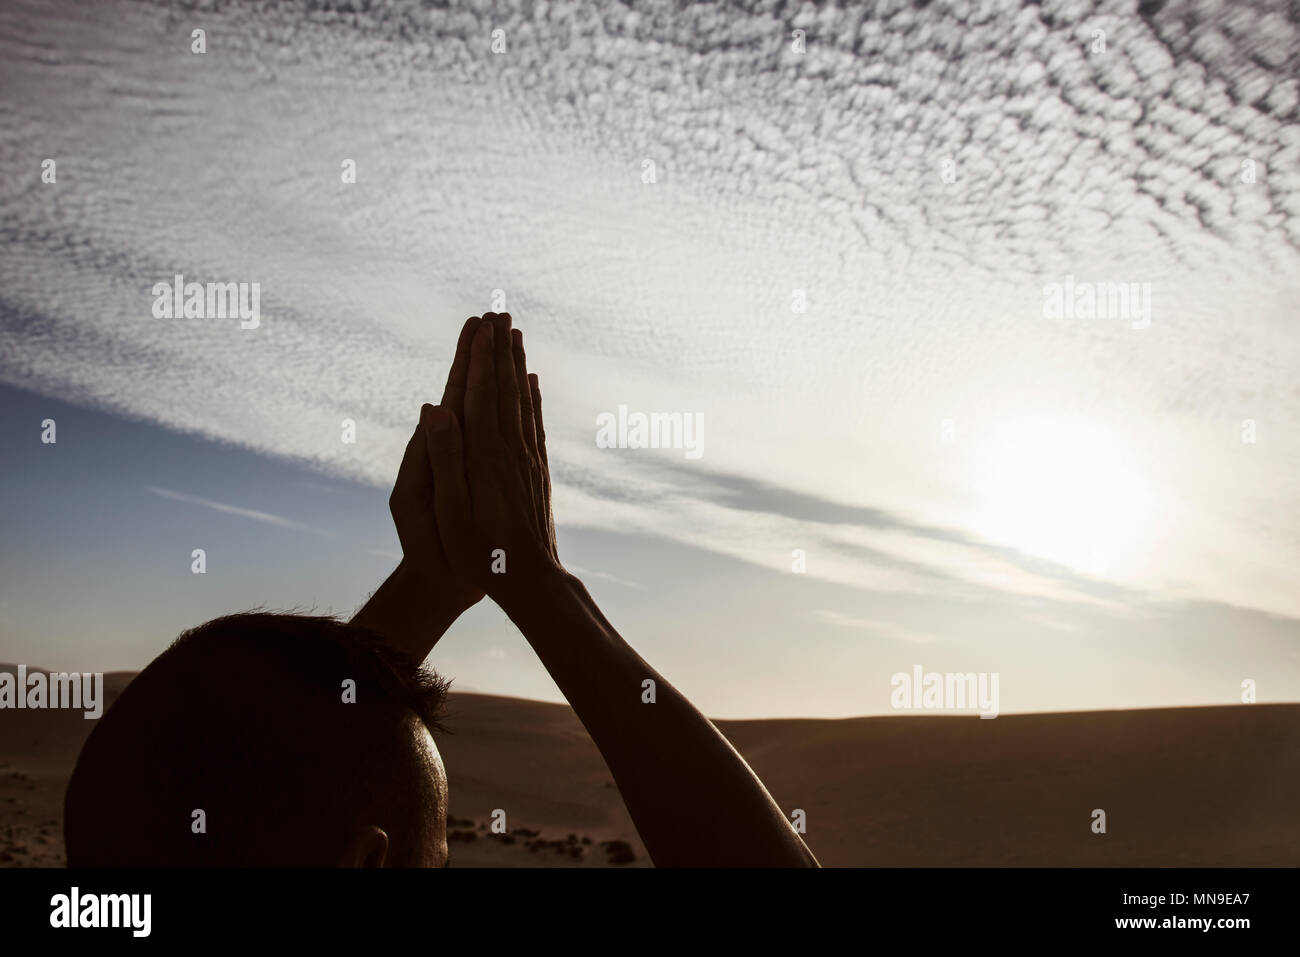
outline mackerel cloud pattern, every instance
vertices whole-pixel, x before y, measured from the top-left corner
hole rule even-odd
[[[892,556],[890,586],[906,587],[910,566],[946,562],[957,533],[916,494],[938,421],[955,414],[993,419],[1026,405],[1141,425],[1162,462],[1212,455],[1216,433],[1248,416],[1272,424],[1270,454],[1243,466],[1242,493],[1186,527],[1232,524],[1294,566],[1296,535],[1269,533],[1259,515],[1284,513],[1300,460],[1293,423],[1300,420],[1295,315],[1300,269],[1300,147],[1297,21],[1288,3],[937,3],[638,5],[563,2],[434,6],[423,3],[10,2],[0,7],[0,374],[7,383],[304,461],[335,474],[385,485],[420,401],[437,392],[460,320],[492,307],[496,290],[527,332],[554,426],[561,517],[664,534],[753,560],[775,539],[815,543],[841,535]],[[709,421],[706,473],[672,460],[601,454],[593,442],[596,416],[620,406],[702,413]],[[1150,284],[1151,326],[1043,319],[1043,286],[1070,281]],[[261,321],[155,319],[150,288],[179,274],[188,280],[259,283]],[[757,481],[766,489],[804,490],[916,521],[881,523],[812,521],[780,494],[736,502]],[[1211,479],[1167,468],[1168,494],[1205,503]],[[859,564],[825,559],[809,572],[860,582]],[[958,487],[942,462],[927,473],[927,494]],[[976,579],[971,563],[1019,560],[980,551],[951,572]],[[341,419],[357,420],[362,441],[339,444]],[[44,159],[57,160],[57,185],[40,181]],[[1296,612],[1281,590],[1259,602]],[[206,53],[191,53],[192,30],[205,30]],[[341,181],[344,160],[356,162],[356,183]]]

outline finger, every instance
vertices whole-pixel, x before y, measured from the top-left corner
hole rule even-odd
[[[549,470],[547,458],[539,382],[538,376],[534,373],[528,373],[528,380],[533,416],[534,430],[539,457],[547,469],[548,485],[549,483]]]
[[[538,453],[535,429],[535,422],[532,401],[532,389],[527,370],[527,365],[522,332],[516,328],[512,330],[512,354],[519,401],[520,422],[525,450],[535,458]]]
[[[475,448],[500,452],[500,441],[497,408],[498,401],[493,348],[493,326],[491,320],[483,319],[472,340],[465,398],[465,418],[466,438],[469,449],[469,462],[471,469],[475,467],[476,458]]]
[[[390,499],[390,506],[395,504],[405,507],[413,507],[428,503],[432,498],[432,480],[424,450],[424,440],[421,429],[418,425],[408,442],[399,468]],[[426,405],[422,407],[421,422],[425,420],[425,411],[433,406]]]
[[[500,432],[503,442],[513,451],[520,454],[524,451],[523,435],[519,412],[519,387],[514,368],[511,328],[511,318],[508,313],[492,314],[494,329],[494,356],[498,395],[498,412]]]
[[[434,557],[432,539],[423,531],[427,526],[428,516],[433,504],[432,476],[425,451],[425,437],[421,427],[417,427],[407,445],[389,501],[389,505],[404,557],[419,567],[425,567]]]
[[[464,401],[468,375],[471,342],[481,321],[480,317],[470,317],[464,324],[459,336],[453,360],[449,371],[441,405],[456,413],[459,419],[464,419]]]
[[[455,412],[440,406],[429,407],[424,426],[426,461],[433,477],[434,511],[440,541],[450,565],[459,566],[468,552],[471,507],[465,466],[463,440]]]
[[[543,421],[540,389],[538,375],[530,373],[528,377],[529,390],[531,395],[538,454],[542,465],[544,502],[544,510],[548,543],[552,553],[557,559],[555,526],[551,504],[552,490],[547,454]]]

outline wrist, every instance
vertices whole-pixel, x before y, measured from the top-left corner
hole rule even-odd
[[[512,620],[522,628],[535,615],[579,594],[582,589],[581,581],[557,563],[553,563],[536,570],[517,577],[494,591],[493,598]]]
[[[396,599],[415,617],[427,626],[448,625],[482,596],[474,594],[472,589],[463,587],[451,579],[435,580],[414,570],[404,558],[389,577]]]

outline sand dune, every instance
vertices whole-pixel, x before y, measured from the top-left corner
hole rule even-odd
[[[806,811],[807,841],[824,864],[834,866],[1036,865],[1293,866],[1300,863],[1300,705],[1249,706],[1000,716],[992,721],[969,717],[894,716],[831,720],[783,719],[717,722],[759,774],[783,809]],[[643,866],[649,863],[600,755],[567,706],[480,694],[452,694],[451,735],[439,739],[452,788],[449,835],[454,866]],[[79,749],[93,725],[76,711],[1,711],[0,716],[0,865],[62,865],[62,793]],[[105,675],[106,696],[111,704],[131,674]],[[493,835],[487,827],[496,808],[506,811],[507,836]],[[1090,826],[1095,807],[1107,811],[1107,834],[1093,835]]]

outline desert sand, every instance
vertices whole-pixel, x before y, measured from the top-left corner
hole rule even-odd
[[[756,770],[787,815],[797,807],[806,813],[806,840],[825,866],[1296,866],[1300,858],[1300,704],[1009,715],[989,721],[966,715],[719,721],[718,726]],[[650,863],[599,754],[572,711],[564,705],[478,694],[453,693],[449,708],[452,733],[438,739],[451,784],[449,839],[453,866],[646,866]],[[94,724],[73,711],[0,711],[0,866],[62,866],[62,795],[80,747]],[[132,674],[105,675],[105,692],[110,705]],[[506,811],[507,835],[492,834],[489,827],[495,809]],[[1105,809],[1107,833],[1092,833],[1094,808]]]

